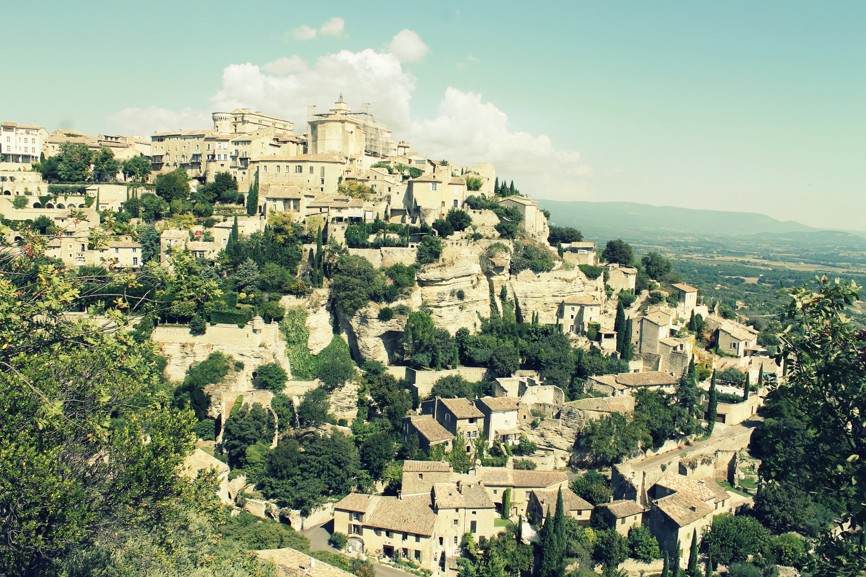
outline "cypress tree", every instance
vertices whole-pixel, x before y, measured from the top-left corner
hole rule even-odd
[[[669,557],[667,552],[665,552],[663,560],[663,569],[660,577],[670,577]]]
[[[508,190],[508,194],[511,195],[515,195],[516,193],[516,191],[513,180],[511,180]]]
[[[762,363],[759,368],[758,382],[757,383],[759,391],[764,385],[765,376],[763,368],[763,363]]]
[[[693,537],[688,564],[688,573],[690,577],[699,577],[698,566],[698,540],[696,530],[693,530]]]
[[[227,240],[225,251],[230,260],[234,260],[237,255],[237,243],[239,236],[239,231],[237,217],[235,216],[229,237]]]
[[[692,383],[696,383],[696,375],[695,358],[696,357],[692,356],[688,368],[688,372],[687,374]]]
[[[548,507],[547,515],[542,528],[540,571],[539,573],[540,577],[554,577],[557,575],[552,560],[552,555],[555,549],[553,531],[553,515]]]
[[[631,339],[632,331],[632,319],[627,319],[626,324],[626,328],[623,346],[623,351],[621,355],[622,360],[627,361],[632,360],[633,354],[633,344]]]
[[[712,577],[713,575],[713,566],[711,553],[708,553],[708,557],[707,562],[705,568],[705,577]]]
[[[693,332],[697,332],[697,328],[695,318],[695,313],[692,309],[690,319],[688,323],[688,329]]]
[[[680,564],[680,554],[681,556],[680,547],[680,543],[678,540],[677,542],[674,556],[672,560],[670,569],[671,573],[671,577],[679,577],[681,573]]]
[[[709,391],[707,413],[707,433],[712,435],[718,412],[718,400],[716,386],[716,374],[714,369],[712,376]]]
[[[316,246],[316,250],[313,262],[313,270],[311,276],[312,283],[314,287],[321,288],[323,284],[323,235],[321,227],[319,227],[317,235]]]
[[[499,193],[499,189],[500,185],[498,177],[495,178],[494,189],[494,195],[498,195]]]
[[[258,208],[259,189],[258,180],[258,170],[256,172],[253,183],[249,189],[246,201],[246,207],[247,215],[251,216],[255,215]]]
[[[745,377],[744,392],[743,401],[747,401],[749,399],[750,393],[750,376],[748,372],[747,372]]]
[[[511,489],[507,487],[503,495],[502,510],[502,518],[507,520],[510,516],[511,504]]]
[[[564,255],[564,249],[561,242],[557,242],[557,252],[559,257],[562,258]]]
[[[617,332],[616,343],[616,348],[621,357],[624,355],[625,343],[628,340],[626,336],[626,320],[624,306],[620,300],[617,307],[614,326],[614,330]]]

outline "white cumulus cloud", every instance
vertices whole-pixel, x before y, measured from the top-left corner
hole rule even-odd
[[[302,25],[297,27],[292,30],[292,35],[295,39],[300,40],[309,40],[315,38],[317,34],[317,30],[307,25]]]
[[[343,35],[345,23],[344,19],[339,17],[333,17],[323,23],[319,29],[319,31],[322,35],[335,37],[339,37]]]
[[[403,29],[394,36],[389,44],[388,51],[395,56],[402,62],[412,62],[421,60],[429,52],[429,48],[417,33],[409,29]]]
[[[342,51],[320,57],[313,65],[300,67],[295,59],[281,59],[261,66],[251,63],[229,65],[224,69],[221,87],[210,101],[214,110],[229,110],[243,106],[286,117],[301,126],[306,120],[307,105],[331,106],[342,92],[349,105],[357,109],[364,103],[370,103],[375,116],[395,130],[406,129],[410,120],[410,99],[415,86],[414,78],[402,69],[400,62],[394,55],[368,49],[358,52]],[[288,70],[295,66],[294,73]]]
[[[549,198],[571,196],[580,192],[579,179],[590,172],[577,152],[557,149],[548,136],[511,129],[506,113],[490,102],[485,102],[480,94],[449,87],[445,92],[434,118],[413,121],[409,134],[415,148],[434,158],[447,158],[463,164],[490,162],[496,166],[498,172],[515,181],[520,189],[532,195]]]
[[[304,24],[292,29],[291,34],[295,39],[304,41],[313,39],[320,35],[334,37],[340,37],[344,34],[345,23],[344,19],[340,17],[332,17],[324,22],[322,25],[317,28]]]

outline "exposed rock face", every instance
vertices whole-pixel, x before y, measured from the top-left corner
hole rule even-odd
[[[425,270],[418,275],[418,283],[423,306],[428,309],[436,325],[447,329],[453,335],[460,327],[465,327],[472,332],[477,332],[481,327],[482,319],[488,318],[490,313],[490,291],[487,279],[483,273],[478,259],[478,255],[474,255],[474,261],[470,255],[463,261],[448,265],[442,265]]]
[[[362,362],[369,361],[378,361],[386,365],[390,364],[397,354],[398,341],[402,335],[406,321],[406,315],[397,315],[388,321],[379,321],[379,312],[385,305],[370,304],[356,313],[349,321],[341,324],[353,353],[360,358],[355,360]],[[409,305],[414,310],[418,307]]]
[[[557,418],[547,418],[542,420],[536,428],[525,426],[520,427],[531,441],[543,447],[548,447],[567,452],[572,450],[577,435],[585,426],[586,418],[582,410],[563,406]]]
[[[508,284],[510,296],[514,295],[524,319],[530,319],[533,313],[538,313],[539,322],[543,324],[552,324],[556,322],[556,314],[560,303],[566,298],[579,293],[592,291],[594,287],[585,285],[583,276],[577,268],[570,270],[560,269],[538,274],[525,270],[516,275],[511,276]]]
[[[338,419],[345,419],[349,424],[357,417],[358,391],[358,385],[354,382],[348,382],[341,387],[333,391],[329,397],[330,412]]]
[[[157,327],[153,332],[152,338],[161,354],[167,358],[165,373],[168,378],[175,381],[182,381],[189,367],[206,359],[212,352],[219,351],[244,364],[243,369],[231,372],[224,390],[241,391],[252,389],[252,374],[259,365],[276,361],[291,375],[284,342],[278,326],[274,323],[261,326],[261,330],[254,330],[251,323],[241,329],[234,325],[222,325],[208,326],[205,335],[192,336],[186,327]]]
[[[305,304],[307,308],[307,314],[306,325],[309,331],[308,348],[313,355],[317,354],[326,347],[331,341],[333,336],[332,327],[332,320],[331,313],[327,306],[328,300],[328,289],[316,289],[310,296]]]

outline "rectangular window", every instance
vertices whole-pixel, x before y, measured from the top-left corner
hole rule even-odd
[[[137,257],[133,257],[132,262],[133,266],[137,266],[138,264],[138,259]]]
[[[280,172],[280,166],[278,165],[276,165],[276,173],[279,174]]]
[[[299,174],[303,172],[303,167],[300,165],[299,165],[295,167],[295,173],[297,173]]]
[[[314,174],[314,168],[315,167],[311,166],[309,168],[309,174]]]
[[[434,191],[438,191],[438,183],[434,183],[436,182],[432,183],[431,184],[431,190]]]
[[[415,561],[420,562],[421,560],[421,551],[415,549],[414,554]]]

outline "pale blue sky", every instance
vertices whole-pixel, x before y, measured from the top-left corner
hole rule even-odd
[[[327,107],[342,90],[351,107],[370,101],[374,112],[422,151],[458,161],[494,160],[498,171],[532,196],[562,199],[623,200],[690,207],[755,211],[816,225],[866,230],[866,1],[741,1],[455,2],[250,2],[85,1],[0,4],[3,50],[0,119],[77,129],[93,133],[205,126],[208,111],[240,103],[303,123],[307,104]],[[318,33],[303,41],[292,32],[305,24]],[[400,45],[390,43],[403,28],[416,32]],[[265,65],[293,56],[290,66]],[[344,26],[324,26],[332,18],[341,18]]]

